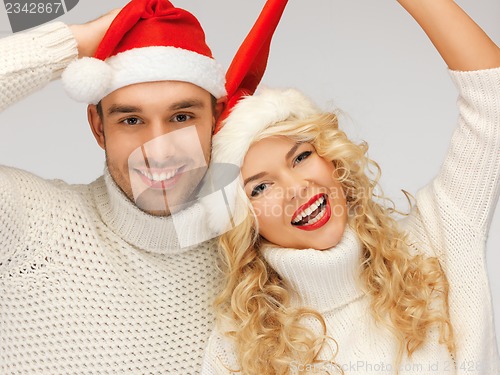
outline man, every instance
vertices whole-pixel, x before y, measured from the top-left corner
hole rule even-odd
[[[89,123],[98,143],[107,152],[105,175],[89,185],[77,186],[42,179],[27,172],[0,166],[0,373],[131,373],[198,374],[202,355],[213,321],[211,302],[218,289],[214,241],[204,241],[202,223],[192,219],[199,217],[200,206],[191,203],[209,160],[211,135],[224,101],[224,75],[212,58],[201,28],[195,17],[163,0],[133,1],[122,10],[104,38],[106,30],[118,12],[114,11],[89,24],[68,27],[59,22],[0,41],[1,69],[0,108],[4,108],[64,73],[64,83],[73,96],[83,95],[98,86],[101,91],[87,98]],[[182,238],[202,238],[186,247],[181,244]],[[172,216],[173,207],[187,203],[188,207]],[[103,53],[100,67],[105,70],[93,76],[95,67]],[[73,63],[77,66],[67,67],[78,56],[88,58]],[[113,58],[120,59],[117,66],[110,65]],[[161,46],[149,48],[148,41]],[[151,67],[163,64],[155,73]],[[91,85],[79,82],[79,75]],[[81,66],[90,61],[91,67]]]
[[[199,374],[203,351],[214,322],[211,304],[220,286],[214,237],[219,232],[209,228],[206,218],[224,221],[225,195],[218,190],[234,182],[239,170],[219,168],[206,174],[210,159],[211,137],[226,101],[224,75],[212,56],[200,24],[191,13],[173,6],[168,0],[132,0],[128,5],[85,25],[50,24],[29,32],[0,40],[0,110],[62,75],[64,87],[74,99],[88,103],[88,119],[95,138],[106,154],[105,175],[89,185],[69,185],[60,181],[48,181],[14,168],[0,167],[0,361],[0,373],[128,373]],[[268,0],[259,18],[238,52],[227,74],[229,99],[237,100],[242,93],[253,93],[264,72],[271,39],[287,0]],[[206,202],[212,206],[222,204],[221,210],[210,207],[214,217],[207,213]]]

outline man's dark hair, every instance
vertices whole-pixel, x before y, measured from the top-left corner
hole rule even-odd
[[[96,106],[96,109],[99,116],[102,122],[103,120],[103,113],[101,101],[100,100]]]

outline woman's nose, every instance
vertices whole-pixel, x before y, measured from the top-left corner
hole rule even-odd
[[[287,173],[285,181],[286,181],[285,186],[286,190],[285,192],[285,196],[287,200],[299,199],[299,200],[303,199],[307,199],[307,192],[309,185],[309,181],[301,175],[296,173]]]

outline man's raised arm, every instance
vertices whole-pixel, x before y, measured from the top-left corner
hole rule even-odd
[[[68,26],[60,22],[50,23],[24,33],[18,33],[0,40],[0,111],[46,85],[52,80],[58,78],[69,63],[78,57],[92,56],[107,29],[119,10],[115,9],[97,19],[81,25]]]

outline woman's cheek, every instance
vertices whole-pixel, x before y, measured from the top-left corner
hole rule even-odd
[[[269,201],[264,199],[260,199],[253,202],[252,205],[256,216],[258,220],[261,225],[266,223],[270,220],[272,220],[273,214],[273,208],[274,204],[273,203]]]

